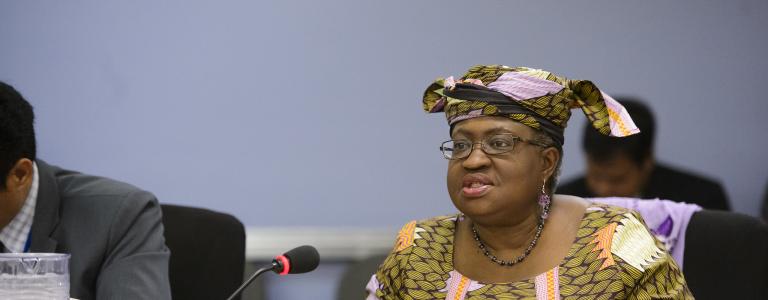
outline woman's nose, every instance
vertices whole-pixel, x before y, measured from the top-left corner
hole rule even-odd
[[[490,164],[490,159],[487,154],[483,148],[482,143],[475,143],[472,145],[472,149],[468,157],[466,157],[462,163],[463,167],[467,169],[479,169],[485,167]]]

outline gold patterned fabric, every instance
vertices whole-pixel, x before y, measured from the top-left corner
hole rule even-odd
[[[473,67],[459,79],[455,80],[451,77],[438,79],[427,88],[423,97],[423,109],[429,113],[444,112],[451,125],[466,119],[481,116],[501,116],[513,119],[532,128],[546,131],[551,136],[562,146],[563,140],[563,131],[571,114],[571,108],[580,108],[595,129],[606,135],[621,137],[631,135],[639,132],[623,106],[606,94],[602,92],[591,81],[568,79],[543,70],[521,67],[510,67],[498,65],[479,65]]]
[[[407,224],[399,236],[394,249],[379,268],[368,285],[369,299],[403,300],[422,299],[640,299],[693,299],[680,270],[659,241],[655,239],[645,226],[639,214],[622,208],[592,203],[581,221],[577,236],[567,255],[560,265],[551,270],[532,279],[509,283],[483,283],[472,280],[460,274],[453,266],[453,240],[458,216],[445,216]]]

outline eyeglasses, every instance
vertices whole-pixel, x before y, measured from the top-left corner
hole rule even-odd
[[[513,151],[516,143],[519,142],[523,142],[542,147],[549,147],[549,145],[534,141],[524,139],[520,137],[509,134],[496,134],[485,138],[480,142],[476,143],[466,139],[452,140],[445,141],[441,144],[440,149],[446,159],[452,160],[468,158],[475,147],[473,146],[480,143],[481,149],[488,155],[497,155],[507,153]]]

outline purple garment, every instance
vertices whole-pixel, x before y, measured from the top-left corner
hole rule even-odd
[[[677,263],[681,271],[683,267],[683,257],[685,245],[685,236],[687,227],[693,213],[702,209],[700,206],[694,204],[680,203],[668,200],[610,197],[606,198],[589,198],[590,201],[632,209],[638,212],[643,218],[647,226],[656,237],[665,244],[671,256]]]

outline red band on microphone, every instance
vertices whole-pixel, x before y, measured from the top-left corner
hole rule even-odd
[[[288,258],[283,255],[281,255],[274,258],[282,264],[283,268],[282,272],[278,273],[280,275],[286,275],[289,273],[290,269],[290,262]]]

